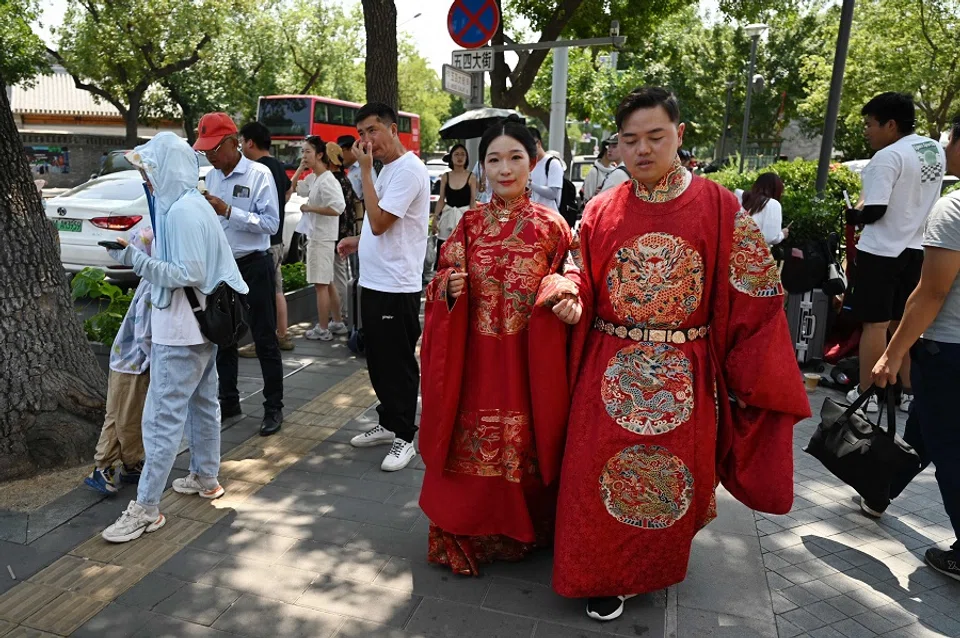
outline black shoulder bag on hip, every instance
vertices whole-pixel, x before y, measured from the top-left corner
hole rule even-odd
[[[201,308],[193,287],[188,287],[183,289],[193,312],[198,322],[201,333],[214,344],[221,347],[229,347],[237,344],[242,337],[246,334],[248,327],[246,320],[246,304],[242,295],[221,281],[206,299],[206,308]]]

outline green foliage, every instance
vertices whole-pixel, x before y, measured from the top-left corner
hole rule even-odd
[[[440,142],[439,129],[443,122],[451,116],[452,96],[444,91],[437,73],[430,67],[426,59],[421,56],[412,42],[402,38],[398,44],[400,55],[398,70],[400,109],[420,115],[420,137],[422,153],[428,153],[434,151]]]
[[[281,266],[281,271],[283,283],[283,292],[289,292],[303,288],[308,285],[306,278],[306,265],[302,262],[298,262],[291,264],[285,264]]]
[[[31,29],[30,23],[38,18],[38,8],[36,0],[0,0],[0,85],[10,86],[15,84],[24,83],[30,84],[32,78],[39,73],[50,71],[42,41]]]
[[[960,35],[960,2],[956,0],[928,0],[904,2],[900,0],[861,0],[856,6],[844,81],[836,147],[846,159],[868,158],[871,153],[863,137],[860,109],[874,95],[886,91],[901,91],[913,94],[918,106],[918,131],[937,139],[949,122],[960,87],[960,49],[956,46]],[[800,110],[811,130],[822,130],[839,21],[839,6],[825,12],[822,22],[820,54],[805,57],[803,70],[809,81],[809,95],[803,100]]]
[[[784,183],[784,192],[781,200],[784,226],[790,224],[790,234],[784,245],[800,245],[810,240],[826,238],[833,231],[842,237],[844,204],[843,191],[847,191],[852,201],[859,199],[860,179],[856,174],[840,164],[831,165],[827,186],[823,199],[818,199],[816,189],[817,161],[794,160],[790,162],[778,162],[758,172],[746,172],[741,174],[733,167],[705,176],[732,191],[739,189],[748,190],[761,172],[775,172]]]
[[[71,281],[72,295],[74,300],[87,298],[98,301],[99,312],[84,322],[84,329],[89,340],[100,343],[108,347],[112,345],[133,297],[133,293],[125,293],[121,288],[106,281],[104,271],[96,268],[87,267],[75,275]]]

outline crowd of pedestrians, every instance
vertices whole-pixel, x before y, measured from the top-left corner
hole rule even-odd
[[[214,346],[196,318],[219,285],[242,294],[264,380],[264,437],[282,428],[283,389],[280,350],[287,338],[286,313],[280,310],[281,206],[294,191],[307,198],[298,231],[307,237],[307,281],[316,287],[318,319],[306,338],[328,341],[343,333],[349,259],[359,256],[359,308],[370,380],[379,402],[377,426],[352,438],[353,447],[389,446],[380,468],[388,472],[404,470],[417,455],[417,403],[422,391],[419,449],[427,466],[419,505],[430,519],[425,557],[462,575],[478,575],[486,562],[521,559],[537,547],[555,546],[553,588],[562,596],[587,599],[586,614],[599,622],[620,617],[628,598],[683,581],[694,534],[715,518],[717,485],[754,510],[784,515],[793,503],[793,426],[811,411],[794,358],[779,272],[769,248],[788,238],[779,201],[785,185],[770,172],[738,196],[690,171],[679,102],[668,90],[645,86],[626,95],[615,114],[617,134],[601,142],[599,158],[584,181],[585,211],[573,229],[559,214],[564,166],[544,151],[539,130],[511,117],[489,128],[481,139],[475,172],[462,144],[449,150],[438,202],[431,212],[429,175],[423,162],[399,142],[397,112],[386,104],[368,103],[356,114],[357,137],[305,139],[302,163],[290,181],[269,153],[269,131],[255,122],[239,130],[223,112],[203,116],[195,147],[214,165],[200,196],[195,152],[172,134],[161,134],[127,156],[145,178],[156,238],[132,237],[132,245],[110,253],[143,278],[114,347],[107,415],[89,486],[114,493],[118,479],[139,483],[137,498],[102,536],[113,543],[130,541],[165,524],[158,502],[184,433],[191,451],[190,473],[172,484],[176,491],[212,499],[225,493],[218,481],[220,420],[239,413],[236,345]],[[882,94],[863,107],[868,138],[878,153],[864,172],[863,206],[848,212],[849,221],[867,225],[857,250],[853,307],[864,323],[863,380],[904,385],[902,409],[911,411],[905,438],[936,471],[949,517],[960,530],[960,433],[952,424],[950,392],[960,381],[960,194],[937,199],[944,170],[960,173],[960,118],[955,122],[947,150],[914,132],[913,102],[899,94]],[[420,371],[422,277],[431,213],[440,238],[437,273],[427,287]],[[926,553],[932,567],[959,580],[957,545]],[[866,515],[881,516],[887,503],[861,503]],[[903,477],[891,497],[897,497],[913,475]],[[141,432],[137,397],[144,397]]]

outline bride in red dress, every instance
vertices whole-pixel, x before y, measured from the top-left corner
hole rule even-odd
[[[427,288],[426,316],[422,353],[422,414],[419,446],[427,468],[419,504],[430,519],[428,562],[449,566],[457,574],[478,575],[480,565],[497,560],[519,560],[535,547],[550,544],[552,539],[560,461],[569,406],[566,359],[568,324],[576,324],[581,314],[576,285],[559,274],[571,241],[571,231],[557,212],[530,201],[527,184],[536,160],[536,142],[518,118],[509,119],[489,129],[480,142],[480,157],[494,192],[492,202],[467,211],[440,253],[437,275]]]

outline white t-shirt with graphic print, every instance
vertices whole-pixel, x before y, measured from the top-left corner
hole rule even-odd
[[[938,141],[916,134],[910,134],[877,152],[863,171],[862,178],[864,205],[887,205],[887,210],[883,217],[876,222],[865,226],[856,248],[876,256],[897,257],[906,249],[922,249],[923,231],[925,220],[939,197],[946,163],[944,151]]]

